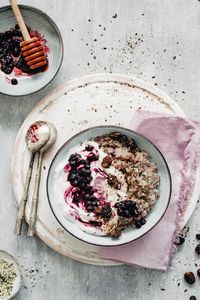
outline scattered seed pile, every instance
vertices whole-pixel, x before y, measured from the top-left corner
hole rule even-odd
[[[8,297],[11,293],[13,287],[13,283],[17,275],[16,274],[15,269],[12,263],[10,263],[4,259],[2,258],[0,258],[0,297]]]

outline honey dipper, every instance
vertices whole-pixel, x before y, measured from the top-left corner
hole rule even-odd
[[[28,31],[18,6],[16,0],[9,0],[14,14],[23,36],[24,40],[20,44],[22,55],[24,59],[25,63],[26,63],[30,70],[34,70],[46,65],[47,63],[47,59],[45,53],[41,44],[37,37],[31,38]]]

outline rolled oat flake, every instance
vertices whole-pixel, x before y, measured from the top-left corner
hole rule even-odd
[[[14,281],[17,275],[14,268],[13,263],[10,263],[6,260],[0,257],[0,297],[2,298],[10,296],[10,295],[12,291]]]

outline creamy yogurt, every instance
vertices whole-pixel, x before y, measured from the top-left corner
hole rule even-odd
[[[57,204],[62,212],[64,217],[71,222],[75,223],[84,231],[91,234],[100,235],[106,235],[101,230],[101,229],[90,224],[90,222],[96,220],[95,214],[86,210],[82,201],[77,204],[72,202],[71,194],[74,188],[73,188],[68,180],[67,180],[69,172],[66,167],[68,165],[68,161],[71,154],[77,153],[81,155],[83,159],[87,158],[88,153],[89,152],[85,151],[86,146],[90,145],[94,147],[93,152],[99,155],[99,160],[91,162],[90,167],[91,165],[92,179],[89,185],[95,188],[94,196],[99,199],[101,204],[109,202],[112,208],[116,202],[122,200],[126,198],[127,189],[127,185],[124,178],[123,174],[112,166],[106,169],[102,168],[101,164],[103,159],[107,154],[99,148],[99,146],[96,142],[88,141],[70,149],[65,158],[57,167],[55,171],[54,190],[56,196],[57,194]],[[111,175],[115,175],[120,182],[121,182],[121,186],[120,190],[117,190],[108,185],[107,178],[107,172]]]

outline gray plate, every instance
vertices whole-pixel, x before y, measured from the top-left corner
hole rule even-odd
[[[48,56],[49,62],[49,66],[47,71],[42,73],[37,74],[32,76],[23,76],[17,77],[12,74],[7,75],[0,71],[0,92],[8,95],[15,96],[21,96],[33,93],[41,89],[47,85],[56,75],[59,70],[62,63],[63,57],[63,43],[61,35],[59,29],[51,18],[41,11],[35,8],[29,6],[19,5],[21,12],[26,23],[29,26],[34,30],[38,31],[47,40],[47,44],[50,49],[50,52]],[[0,32],[3,32],[15,26],[17,23],[10,6],[0,8]],[[18,81],[18,85],[12,85],[9,83],[9,79],[12,79],[14,76]]]
[[[55,216],[61,225],[70,233],[81,240],[91,244],[102,246],[115,246],[128,243],[139,238],[151,230],[163,217],[169,204],[171,193],[171,178],[168,166],[163,156],[157,148],[148,140],[143,136],[131,130],[116,126],[97,126],[85,130],[77,134],[64,144],[57,153],[54,158],[49,169],[47,180],[47,192],[50,205]],[[63,212],[58,204],[58,195],[56,195],[54,187],[55,179],[55,171],[60,162],[64,160],[67,154],[70,149],[91,138],[112,132],[113,131],[118,131],[134,139],[139,147],[145,150],[156,164],[160,175],[159,197],[146,219],[147,220],[146,224],[139,229],[135,229],[130,227],[123,231],[120,237],[116,239],[104,236],[97,236],[89,234],[80,229],[76,224],[71,222],[65,218]],[[64,196],[64,189],[63,191],[62,190]]]

